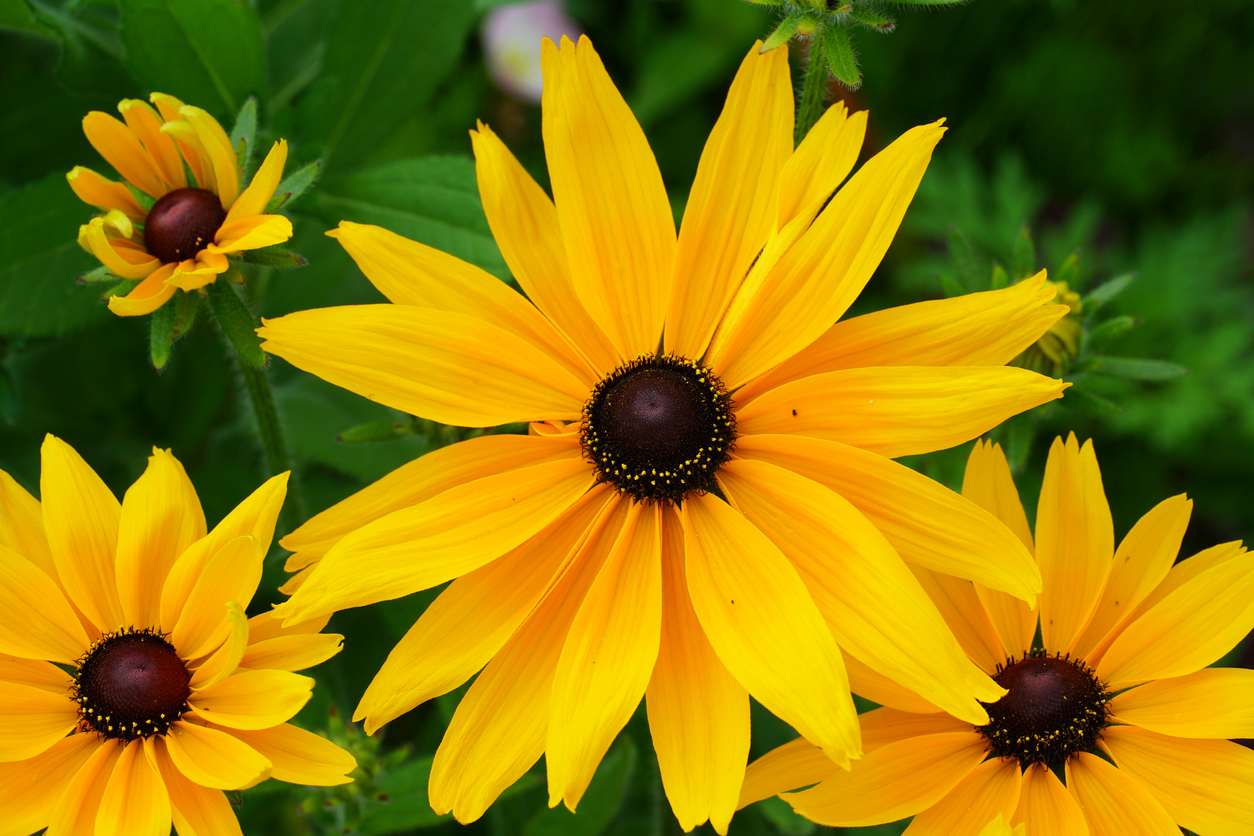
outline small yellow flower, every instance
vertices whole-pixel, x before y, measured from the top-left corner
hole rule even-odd
[[[1066,282],[1045,282],[1056,290],[1055,302],[1066,305],[1069,312],[1052,325],[1050,329],[1020,355],[1011,364],[1061,379],[1070,369],[1075,360],[1079,357],[1083,336],[1081,295],[1069,288]]]
[[[209,532],[195,490],[170,451],[154,450],[147,469],[119,503],[87,464],[65,442],[48,435],[42,449],[41,503],[0,470],[0,787],[1,833],[29,834],[47,826],[49,834],[117,836],[168,834],[172,822],[182,835],[240,833],[225,791],[250,787],[269,777],[300,784],[344,784],[355,763],[352,756],[324,739],[287,723],[309,699],[314,680],[295,673],[337,653],[343,637],[320,633],[325,618],[287,629],[268,613],[249,619],[243,614],[256,589],[285,492],[287,473],[270,479]]]
[[[1240,834],[1254,828],[1254,752],[1230,739],[1254,737],[1254,670],[1210,667],[1254,628],[1254,558],[1237,542],[1222,544],[1174,564],[1193,506],[1183,494],[1163,501],[1142,518],[1115,549],[1112,522],[1092,444],[1079,445],[1073,436],[1052,446],[1038,507],[1034,539],[1000,447],[977,444],[968,463],[963,493],[995,515],[1033,549],[1045,583],[1038,614],[1003,593],[937,575],[926,581],[930,592],[971,659],[1009,691],[988,709],[991,722],[978,728],[889,683],[871,697],[885,706],[860,716],[866,757],[846,773],[803,738],[786,744],[749,765],[740,805],[815,783],[811,789],[782,796],[802,815],[829,826],[863,826],[914,816],[906,836],[975,836],[995,814],[1037,836],[1132,834]],[[1033,649],[1038,623],[1044,647]]]
[[[80,228],[78,243],[121,279],[144,280],[126,295],[109,298],[109,309],[122,317],[151,313],[170,299],[177,290],[194,291],[213,282],[229,268],[228,255],[285,242],[293,232],[288,218],[264,212],[280,180],[288,151],[284,139],[274,145],[250,184],[241,192],[240,162],[227,134],[210,114],[162,93],[150,96],[157,109],[140,100],[124,100],[118,105],[125,123],[103,112],[93,111],[83,119],[84,132],[92,145],[127,182],[112,181],[80,165],[66,175],[78,198],[106,212]],[[127,184],[155,201],[146,209]]]

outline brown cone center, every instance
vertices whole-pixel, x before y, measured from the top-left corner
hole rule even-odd
[[[217,195],[207,190],[196,188],[183,188],[169,192],[157,201],[149,212],[145,225],[144,235],[147,251],[164,263],[178,262],[192,258],[209,243],[213,241],[227,214]]]
[[[79,666],[76,689],[82,719],[96,731],[109,738],[131,739],[165,733],[171,724],[187,709],[186,702],[190,692],[190,673],[172,645],[153,631],[134,631],[105,637],[92,648]]]

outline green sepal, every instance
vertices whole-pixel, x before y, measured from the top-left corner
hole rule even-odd
[[[255,145],[255,137],[257,121],[257,103],[255,97],[250,96],[244,103],[239,112],[230,136],[231,143],[237,154],[240,168],[241,182],[248,182]]]
[[[1086,314],[1088,311],[1088,303],[1092,303],[1094,310],[1109,302],[1125,290],[1135,278],[1135,273],[1125,273],[1111,279],[1096,288],[1090,293],[1085,296],[1085,302]]]
[[[948,245],[950,254],[957,270],[956,280],[966,291],[980,289],[985,270],[981,267],[973,245],[970,240],[960,228],[951,225],[948,230]]]
[[[414,425],[410,423],[401,422],[390,420],[378,420],[361,424],[348,428],[336,436],[338,441],[353,443],[375,442],[395,440],[412,434]]]
[[[316,180],[320,173],[322,165],[321,160],[316,160],[284,178],[280,183],[266,208],[267,213],[272,212],[300,198],[303,194]]]
[[[952,298],[965,295],[969,292],[959,284],[952,276],[943,273],[938,275],[938,279],[940,283],[942,291],[947,298]]]
[[[854,20],[866,27],[885,33],[891,33],[895,28],[896,23],[892,19],[875,14],[861,7],[852,9],[851,14]]]
[[[150,317],[150,356],[154,367],[159,371],[163,370],[169,359],[173,343],[175,339],[175,325],[177,317],[176,307],[172,298],[154,311]],[[177,291],[175,296],[187,294]]]
[[[120,278],[113,274],[106,266],[101,266],[97,268],[77,277],[75,281],[79,284],[92,284],[112,281],[116,282]]]
[[[1131,316],[1119,316],[1103,322],[1088,333],[1086,346],[1089,351],[1099,351],[1127,334],[1137,323],[1137,319]]]
[[[108,299],[114,296],[125,296],[139,284],[141,280],[122,280],[105,291],[100,298],[102,302],[107,302]]]
[[[257,323],[234,287],[232,282],[224,275],[208,286],[208,296],[211,311],[219,326],[237,352],[242,361],[256,368],[263,368],[266,364],[266,356],[261,347],[261,341],[255,330]]]
[[[1073,385],[1065,391],[1062,400],[1063,406],[1074,411],[1098,417],[1108,417],[1121,414],[1125,411],[1124,407],[1114,402]]]
[[[237,254],[241,260],[250,263],[267,266],[279,269],[292,269],[307,266],[308,262],[304,257],[279,245],[274,245],[263,249],[253,250],[246,250]]]
[[[1073,251],[1060,266],[1054,275],[1049,278],[1056,283],[1066,283],[1069,289],[1079,292],[1079,251]]]
[[[764,53],[780,46],[789,41],[797,32],[801,21],[806,13],[799,11],[793,11],[784,18],[775,29],[765,40],[760,49],[760,53]]]
[[[1190,372],[1186,367],[1174,362],[1141,358],[1103,357],[1097,358],[1100,364],[1095,371],[1103,375],[1143,381],[1170,381],[1186,375]]]
[[[1005,269],[998,263],[994,261],[990,286],[994,290],[1006,288],[1010,283],[1009,276]]]
[[[1025,224],[1020,229],[1015,239],[1012,257],[1012,264],[1016,282],[1020,281],[1033,275],[1036,271],[1036,254],[1029,227]]]
[[[176,293],[171,302],[174,306],[176,312],[173,339],[177,340],[186,335],[193,327],[200,309],[202,294],[198,291],[185,292],[181,291]]]
[[[827,26],[822,30],[821,47],[823,49],[828,69],[836,79],[851,89],[857,89],[861,83],[856,60],[848,32],[844,26],[832,24]]]

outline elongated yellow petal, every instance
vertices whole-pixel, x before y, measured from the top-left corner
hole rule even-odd
[[[67,175],[67,181],[77,196],[83,201],[104,211],[119,210],[125,213],[132,221],[141,222],[146,218],[146,212],[123,183],[109,180],[90,169],[77,165]]]
[[[178,265],[171,263],[159,266],[125,296],[110,296],[108,302],[109,310],[119,316],[142,316],[153,312],[171,299],[178,289],[165,283],[173,274]]]
[[[862,147],[866,129],[867,111],[861,111],[849,115],[843,102],[835,102],[809,131],[788,160],[779,176],[778,205],[776,215],[776,228],[781,229],[796,217],[808,212],[811,219],[850,173]]]
[[[154,157],[146,151],[129,128],[113,116],[97,111],[91,111],[83,120],[83,130],[89,142],[123,178],[142,191],[155,198],[161,198],[169,189]]]
[[[187,187],[187,182],[182,159],[172,138],[161,131],[162,120],[154,108],[147,103],[140,100],[128,99],[120,102],[118,108],[131,132],[137,137],[151,157],[167,187],[172,190]]]
[[[501,792],[525,773],[543,754],[547,731],[553,677],[572,620],[623,526],[627,502],[619,501],[613,510],[600,519],[581,552],[537,608],[476,679],[460,703],[434,758],[429,785],[429,802],[439,816],[450,811],[460,823],[478,820]]]
[[[1030,643],[1020,648],[1006,648],[1002,646],[995,627],[981,603],[975,586],[961,579],[913,566],[917,578],[948,624],[970,659],[982,670],[991,675],[998,665],[1008,658],[1030,649]]]
[[[776,49],[760,55],[756,44],[743,60],[728,93],[723,110],[706,143],[684,213],[675,254],[665,329],[665,350],[692,358],[702,356],[726,307],[775,225],[775,186],[793,150],[793,100],[786,49]]]
[[[126,279],[142,279],[147,277],[160,267],[160,261],[142,250],[126,246],[127,241],[106,235],[106,219],[94,218],[80,230],[79,243],[93,255],[114,274]],[[126,217],[119,212],[118,217]]]
[[[187,779],[174,765],[170,757],[164,738],[156,737],[154,741],[154,760],[159,769],[170,800],[173,822],[179,836],[242,836],[235,811],[222,791],[201,786]]]
[[[1240,541],[1233,541],[1205,549],[1171,567],[1166,576],[1146,597],[1136,609],[1131,620],[1137,619],[1185,584],[1214,567],[1245,555],[1247,550]],[[1103,644],[1113,640],[1118,634],[1108,635]]]
[[[928,735],[968,732],[972,729],[969,723],[942,712],[921,714],[884,707],[880,707],[859,715],[865,752],[870,752],[905,739]]]
[[[249,536],[242,536],[223,546],[206,565],[204,574],[197,580],[186,600],[183,610],[170,632],[170,640],[184,659],[194,659],[215,649],[231,634],[231,625],[225,615],[225,604],[231,601],[237,602],[241,608],[246,608],[260,582],[264,555],[255,539]]]
[[[682,525],[675,511],[667,509],[662,516],[662,570],[663,592],[662,629],[658,658],[646,693],[647,714],[664,790],[681,827],[687,831],[709,820],[717,832],[725,836],[745,773],[750,741],[749,696],[717,657],[696,616],[687,589]]]
[[[1144,785],[1099,757],[1088,753],[1080,753],[1066,762],[1066,783],[1069,792],[1083,810],[1092,836],[1124,836],[1130,833],[1147,836],[1179,836],[1179,831],[1160,801]]]
[[[210,253],[226,254],[256,249],[282,243],[292,236],[292,224],[288,218],[277,214],[259,214],[226,221],[215,234],[215,240],[205,248]]]
[[[909,563],[954,576],[966,578],[1032,602],[1041,589],[1039,569],[1024,544],[989,513],[925,476],[879,455],[838,442],[785,435],[739,437],[736,447],[737,456],[771,462],[828,487],[849,501],[886,536],[899,555]]]
[[[318,633],[326,627],[330,620],[330,615],[290,625],[283,625],[281,619],[275,616],[273,610],[268,610],[250,618],[248,622],[250,643],[256,644],[273,639],[291,636],[313,634]],[[265,667],[259,665],[254,667]]]
[[[1114,720],[1175,737],[1240,739],[1254,737],[1254,671],[1246,668],[1205,668],[1191,674],[1174,678],[1156,680],[1116,695],[1109,706]]]
[[[601,485],[587,492],[544,529],[502,557],[455,580],[425,611],[394,649],[365,692],[353,720],[366,719],[368,733],[427,700],[457,688],[492,658],[530,613],[586,539],[589,530],[617,499],[610,490]]]
[[[526,299],[495,277],[469,263],[379,227],[341,221],[339,227],[327,233],[337,239],[375,286],[394,303],[465,314],[514,334],[558,362],[589,391],[601,375],[585,361],[570,340]]]
[[[905,688],[886,676],[874,670],[852,655],[846,655],[844,660],[852,692],[880,705],[918,714],[929,714],[941,710],[913,692]],[[864,740],[864,752],[868,750]]]
[[[281,180],[288,153],[286,139],[280,139],[274,144],[248,186],[229,207],[225,223],[263,214]]]
[[[826,487],[771,463],[747,460],[732,460],[719,473],[719,483],[731,502],[784,553],[797,571],[842,649],[937,706],[978,726],[989,722],[980,702],[994,702],[1006,693],[968,659],[919,583],[882,534],[847,501]]]
[[[985,757],[985,740],[973,730],[908,738],[868,753],[849,771],[837,770],[814,788],[782,796],[796,812],[818,823],[830,826],[861,826],[891,822],[923,811],[935,804],[966,779]]]
[[[737,429],[744,434],[785,433],[838,441],[892,458],[944,449],[968,441],[1018,413],[1060,397],[1066,383],[1023,369],[1010,367],[895,367],[849,369],[810,376],[783,385],[737,408]]]
[[[303,311],[266,322],[258,332],[266,341],[262,348],[332,383],[389,406],[442,423],[461,426],[491,426],[520,421],[578,419],[589,390],[548,355],[517,336],[491,324],[460,313],[398,305],[361,305]]]
[[[46,750],[72,730],[78,723],[77,705],[71,698],[69,693],[56,694],[40,688],[6,681],[0,691],[0,761],[17,761],[35,757]]]
[[[227,134],[214,117],[202,109],[191,106],[185,106],[179,109],[180,116],[195,130],[213,171],[216,191],[224,208],[230,208],[239,195],[239,163],[233,147]]]
[[[0,546],[8,548],[25,558],[56,580],[56,571],[44,532],[42,514],[39,502],[7,473],[0,469]]]
[[[640,127],[611,80],[588,38],[581,36],[578,46],[563,38],[560,50],[547,38],[542,45],[542,69],[545,80],[542,107],[543,137],[555,204],[576,293],[586,309],[602,327],[621,355],[630,358],[656,351],[665,314],[676,241],[672,214],[657,164]]]
[[[100,747],[96,736],[89,734],[74,734],[59,740],[40,755],[28,760],[0,764],[0,808],[6,813],[0,831],[5,836],[26,836],[43,828],[49,823],[67,787],[90,757]]]
[[[471,131],[480,196],[492,233],[513,275],[527,296],[557,327],[561,329],[601,375],[608,373],[625,360],[584,307],[574,289],[556,210],[551,200],[495,134],[484,123],[478,123],[478,131]]]
[[[840,651],[797,571],[766,535],[724,502],[707,494],[688,498],[682,509],[688,587],[694,608],[709,641],[730,672],[760,703],[817,745],[842,766],[861,754],[856,716]]]
[[[123,751],[122,745],[115,741],[104,741],[91,747],[91,754],[66,787],[64,793],[52,812],[45,836],[79,836],[83,834],[94,834],[97,814],[114,766]]]
[[[1018,804],[1022,784],[1018,762],[1011,759],[991,759],[976,766],[968,776],[935,805],[917,815],[909,828],[912,836],[949,836],[960,833],[973,833],[984,828],[988,822],[998,815],[1004,820],[1010,819]]]
[[[815,785],[839,772],[840,768],[827,757],[818,747],[799,737],[774,749],[750,763],[746,771],[738,802],[737,809],[781,793]],[[858,768],[865,768],[865,764],[860,763]]]
[[[273,763],[272,777],[278,780],[316,786],[330,786],[352,782],[348,775],[357,765],[352,755],[321,736],[289,724],[253,731],[239,730],[234,734]]]
[[[272,768],[270,761],[236,737],[223,731],[181,720],[173,723],[164,739],[169,756],[176,768],[188,779],[202,786],[224,790],[237,789],[254,784],[259,779],[269,774]]]
[[[126,744],[111,773],[97,814],[95,832],[101,836],[168,836],[172,822],[170,799],[158,770],[143,750],[155,747],[155,741],[139,739]]]
[[[194,670],[190,683],[193,691],[206,689],[234,673],[239,666],[249,643],[249,621],[243,609],[237,601],[227,601],[224,607],[225,616],[229,624],[229,634],[216,649]]]
[[[312,678],[284,671],[268,670],[241,670],[219,682],[194,693],[189,699],[189,705],[193,713],[205,720],[228,728],[253,730],[268,728],[287,722],[309,701],[314,683]]]
[[[42,660],[17,658],[12,656],[0,655],[0,682],[21,684],[61,695],[68,693],[74,682],[67,673],[54,665]]]
[[[1065,834],[1069,836],[1088,836],[1089,829],[1082,810],[1053,772],[1042,764],[1035,764],[1024,771],[1022,790],[1018,807],[1011,820],[1011,824],[1024,826],[1026,836],[1046,836],[1050,834]]]
[[[342,649],[343,636],[339,634],[314,633],[282,636],[258,642],[250,643],[240,661],[240,667],[252,669],[267,669],[289,671],[299,671],[319,664],[335,655]]]
[[[733,301],[710,349],[709,363],[729,388],[734,388],[773,368],[814,341],[836,322],[861,291],[884,256],[944,129],[938,123],[914,128],[866,163],[835,196],[807,230],[768,271],[754,271]]]
[[[450,490],[413,507],[397,511],[344,538],[324,556],[307,580],[279,610],[287,624],[338,610],[395,598],[431,587],[479,568],[526,541],[572,505],[593,484],[594,478],[585,461],[565,460],[500,474]]]
[[[662,596],[661,563],[661,505],[631,503],[620,535],[574,617],[555,671],[546,745],[550,808],[563,801],[573,813],[609,745],[631,716],[643,696],[657,658],[661,626]]]
[[[0,620],[0,652],[27,659],[48,660],[64,664],[71,664],[88,649],[91,641],[71,606],[54,581],[43,571],[19,555],[0,545],[0,612],[6,613],[6,618]]]
[[[70,445],[49,434],[42,445],[41,491],[44,522],[51,551],[62,583],[77,607],[103,631],[114,629],[124,623],[114,575],[114,562],[121,505],[96,474]]]

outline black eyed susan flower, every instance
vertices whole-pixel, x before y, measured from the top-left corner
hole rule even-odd
[[[240,163],[229,136],[209,113],[164,94],[152,93],[153,106],[138,100],[123,100],[118,106],[125,122],[100,111],[90,112],[82,122],[87,139],[126,182],[114,182],[87,168],[77,166],[66,175],[77,197],[105,212],[80,228],[79,243],[116,276],[141,282],[124,296],[109,297],[109,309],[121,316],[143,315],[158,309],[179,290],[194,291],[216,281],[229,267],[228,255],[281,243],[292,236],[291,222],[284,216],[264,213],[281,179],[287,153],[286,141],[276,142],[247,188],[241,188]],[[147,197],[142,203],[135,191]]]
[[[453,581],[395,648],[356,710],[369,731],[480,673],[464,697],[434,760],[429,790],[433,808],[471,822],[544,754],[552,803],[575,807],[602,756],[644,696],[666,793],[685,830],[707,820],[725,833],[748,760],[750,694],[842,764],[862,750],[849,682],[899,681],[974,722],[988,722],[983,707],[1003,691],[967,659],[907,564],[963,576],[1029,600],[1039,591],[1037,572],[1025,547],[986,511],[890,459],[958,444],[1022,410],[1059,396],[1064,384],[1005,364],[1066,311],[1049,304],[1042,277],[1004,291],[922,304],[837,322],[867,282],[887,248],[942,132],[938,123],[914,129],[864,165],[839,191],[861,148],[866,116],[833,108],[794,151],[792,93],[785,49],[746,56],[703,155],[678,237],[657,166],[641,130],[587,39],[544,46],[543,132],[554,194],[551,201],[486,125],[472,132],[481,196],[495,236],[525,297],[474,266],[376,227],[343,223],[332,233],[392,303],[301,312],[265,323],[266,349],[336,384],[412,414],[460,427],[530,421],[529,435],[487,435],[432,452],[314,518],[288,538],[291,599],[276,610],[289,624]]]
[[[1142,518],[1115,549],[1111,517],[1091,441],[1080,447],[1073,436],[1052,446],[1041,491],[1033,548],[1044,579],[1038,622],[1043,646],[1033,645],[1039,614],[1001,592],[937,576],[927,580],[932,595],[972,660],[1009,691],[988,709],[989,722],[977,727],[906,692],[877,694],[884,706],[861,716],[865,757],[846,773],[801,738],[750,764],[741,804],[814,783],[813,788],[782,796],[800,813],[823,824],[858,827],[915,815],[907,836],[977,834],[995,814],[1024,829],[1026,836],[1110,836],[1133,833],[1179,836],[1182,827],[1202,836],[1236,836],[1254,830],[1254,752],[1230,739],[1254,737],[1254,670],[1208,668],[1254,628],[1254,558],[1237,542],[1216,546],[1174,565],[1193,505],[1183,494],[1163,501]],[[963,493],[1004,521],[1031,548],[1034,540],[1000,447],[977,444],[968,463]]]
[[[268,613],[249,619],[243,613],[256,589],[286,487],[286,474],[270,479],[209,532],[196,493],[178,461],[167,451],[155,450],[146,471],[119,502],[70,446],[49,435],[42,450],[41,502],[0,470],[0,805],[3,834],[29,834],[44,828],[57,836],[162,836],[174,825],[181,834],[240,834],[226,791],[250,787],[268,777],[315,786],[346,783],[355,763],[350,755],[322,738],[286,723],[308,701],[314,680],[295,673],[337,653],[342,636],[321,634],[322,620],[287,629]]]

